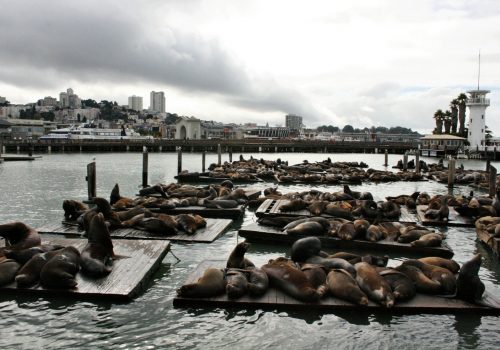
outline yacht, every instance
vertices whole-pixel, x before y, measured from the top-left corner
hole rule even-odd
[[[143,136],[131,129],[122,127],[121,129],[101,128],[92,127],[92,125],[83,125],[79,126],[72,126],[68,128],[64,128],[51,130],[49,134],[41,136],[38,140],[104,140],[102,141],[111,140],[152,140],[153,136]]]

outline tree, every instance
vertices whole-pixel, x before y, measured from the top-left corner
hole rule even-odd
[[[450,102],[451,116],[451,132],[452,134],[456,134],[457,133],[458,117],[458,107],[459,103],[458,99],[454,99]]]
[[[467,136],[465,132],[465,118],[466,106],[467,96],[463,93],[462,93],[457,97],[458,105],[458,109],[459,129],[459,135],[463,137]]]
[[[443,111],[440,109],[438,109],[434,114],[434,118],[436,123],[436,127],[433,133],[436,134],[442,134],[442,129],[443,125],[444,115]]]
[[[41,112],[41,116],[43,120],[48,121],[54,121],[55,117],[55,114],[51,111],[47,112]]]
[[[342,132],[347,133],[353,133],[354,131],[354,130],[353,126],[349,125],[345,125],[342,130]]]
[[[452,120],[451,113],[448,109],[444,114],[444,120],[445,134],[450,134],[452,124]]]
[[[489,145],[492,138],[493,138],[492,133],[492,131],[487,127],[489,126],[485,126],[485,141],[486,145]]]
[[[1,103],[0,102],[0,107],[4,106],[8,106],[10,103],[10,102],[6,100],[5,102]]]

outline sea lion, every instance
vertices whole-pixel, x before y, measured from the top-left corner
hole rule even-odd
[[[358,220],[354,220],[353,224],[355,229],[356,235],[356,236],[360,237],[364,237],[366,235],[368,228],[370,225],[370,224],[367,220],[363,219],[356,219]]]
[[[243,272],[237,270],[229,269],[226,272],[226,293],[229,299],[236,299],[242,297],[248,290],[248,282],[247,278]]]
[[[394,296],[392,293],[390,285],[378,273],[374,267],[365,262],[361,262],[354,265],[356,272],[356,280],[362,291],[367,295],[369,299],[389,308],[394,306]]]
[[[410,243],[419,239],[423,236],[433,232],[426,229],[419,229],[413,226],[411,226],[401,230],[401,233],[397,240],[400,243]]]
[[[299,300],[307,302],[314,302],[319,300],[323,296],[326,291],[326,287],[322,286],[316,289],[311,284],[304,273],[298,269],[292,266],[288,262],[281,260],[270,260],[268,263],[262,266],[262,270],[265,271],[269,278],[270,284],[281,290],[287,294]]]
[[[346,300],[355,303],[359,305],[368,305],[368,299],[365,293],[361,290],[356,281],[347,271],[340,269],[333,269],[328,273],[326,281],[327,283],[328,289],[333,296],[343,300]]]
[[[250,246],[250,244],[246,242],[239,242],[235,247],[231,253],[228,259],[226,264],[226,268],[232,268],[245,269],[256,266],[249,260],[244,256]]]
[[[446,294],[454,294],[456,290],[456,281],[455,277],[452,272],[445,268],[428,264],[418,260],[412,259],[408,259],[401,264],[406,265],[410,265],[416,267],[422,271],[427,277],[441,284],[441,291]]]
[[[316,222],[322,225],[322,231],[327,231],[330,229],[331,225],[330,221],[328,219],[321,217],[309,217],[307,218],[303,218],[297,219],[297,218],[287,224],[283,227],[283,231],[286,231],[294,228],[300,224],[308,222]]]
[[[391,201],[385,201],[377,204],[378,206],[379,214],[382,218],[387,219],[391,219],[396,220],[400,218],[401,212],[399,205]]]
[[[316,264],[322,266],[325,270],[329,271],[333,269],[342,269],[348,272],[354,277],[356,276],[356,271],[353,265],[347,261],[343,259],[337,258],[325,258],[315,255],[308,258],[306,262],[310,264]]]
[[[74,200],[64,200],[63,203],[64,216],[65,220],[73,221],[75,220],[86,211],[88,210],[88,206],[81,202]]]
[[[177,290],[177,294],[179,297],[196,298],[205,298],[214,297],[222,294],[225,292],[226,284],[226,280],[224,277],[224,273],[221,269],[213,268],[209,268],[204,271],[204,273],[195,283],[187,284],[182,286]]]
[[[162,236],[171,236],[177,234],[177,226],[169,224],[165,221],[159,218],[155,217],[144,217],[136,216],[140,218],[135,222],[134,227],[135,227],[141,230],[146,231],[150,233]],[[135,218],[125,222],[127,223],[134,220],[137,217],[133,217]],[[191,233],[186,231],[186,233],[192,234]]]
[[[356,238],[357,234],[354,224],[351,222],[347,222],[340,225],[340,226],[337,232],[337,236],[341,239],[346,240],[352,240]]]
[[[321,255],[321,242],[319,238],[313,236],[307,237],[299,239],[292,244],[291,251],[290,255],[292,260],[296,262],[305,262],[309,257],[317,255]]]
[[[4,253],[6,257],[15,260],[22,265],[29,261],[33,256],[40,253],[44,253],[49,251],[61,249],[65,247],[61,245],[49,245],[45,244],[25,249],[17,250],[5,250]]]
[[[361,214],[364,218],[373,219],[377,218],[379,214],[378,211],[378,207],[376,202],[372,200],[361,201],[360,212]]]
[[[238,201],[230,199],[215,199],[211,200],[207,199],[203,199],[203,204],[206,208],[225,209],[235,208],[239,206],[241,204]]]
[[[69,246],[62,249],[43,266],[40,273],[40,282],[44,287],[53,288],[74,288],[77,284],[75,277],[79,269],[80,252],[75,247]]]
[[[3,286],[9,284],[13,282],[15,277],[21,266],[18,262],[12,259],[7,259],[0,262],[0,286]]]
[[[324,269],[319,265],[306,263],[301,265],[300,269],[306,276],[308,280],[315,289],[326,283],[326,274]]]
[[[326,206],[329,202],[327,201],[313,201],[307,208],[312,215],[317,216],[321,215],[321,213],[325,210]]]
[[[280,212],[289,211],[299,211],[305,209],[306,209],[309,204],[309,203],[301,199],[293,199],[288,202],[280,206],[279,210]]]
[[[455,260],[442,258],[443,257],[426,257],[422,258],[419,258],[418,260],[431,265],[437,266],[448,269],[450,271],[454,274],[459,273],[457,272],[461,269],[459,265]]]
[[[361,256],[357,254],[345,252],[337,252],[339,253],[332,254],[327,256],[327,258],[338,258],[343,259],[347,261],[352,264],[354,264],[361,261]]]
[[[367,262],[368,263],[374,266],[381,267],[386,267],[389,259],[390,258],[386,255],[382,256],[368,255],[363,255],[365,256],[361,257],[361,261]]]
[[[346,219],[352,221],[356,220],[355,219],[353,215],[349,210],[338,207],[333,203],[329,203],[325,208],[324,213],[334,217]]]
[[[100,277],[108,275],[112,269],[112,264],[114,255],[113,246],[109,231],[105,223],[104,217],[102,213],[99,213],[92,218],[88,233],[88,242],[82,251],[80,258],[80,262],[82,273],[96,277]]]
[[[327,230],[325,230],[323,226],[319,223],[314,221],[308,221],[301,223],[290,229],[285,230],[284,232],[289,235],[294,236],[322,236],[326,234]]]
[[[136,206],[128,210],[120,212],[117,213],[118,217],[122,223],[122,225],[124,221],[132,219],[133,217],[137,215],[142,214],[147,210],[145,207],[141,206]]]
[[[365,239],[368,241],[372,242],[376,242],[384,238],[384,236],[378,225],[370,225],[367,230],[366,233]]]
[[[481,254],[476,254],[472,259],[463,264],[460,270],[457,280],[457,290],[456,297],[463,300],[470,302],[476,302],[480,301],[485,290],[485,286],[478,276],[479,269],[482,261]]]
[[[101,197],[93,197],[92,200],[95,205],[96,205],[97,209],[96,211],[102,213],[106,222],[109,226],[110,229],[113,229],[122,227],[121,222],[117,213],[113,211],[112,207],[106,199]]]
[[[437,247],[441,246],[442,241],[443,237],[441,234],[435,233],[429,233],[422,236],[417,240],[411,242],[411,245],[417,247]]]
[[[120,194],[120,192],[118,184],[115,184],[115,185],[112,190],[110,196],[110,205],[117,209],[125,209],[134,205],[134,200],[130,198],[122,197]]]
[[[407,276],[412,280],[416,287],[417,292],[428,294],[438,294],[442,288],[440,283],[429,278],[419,269],[414,266],[401,264],[394,269],[403,273]]]
[[[0,225],[0,236],[4,237],[5,241],[5,246],[10,250],[19,250],[37,246],[41,244],[41,239],[37,231],[29,226],[21,222],[18,221]],[[0,248],[0,253],[5,249]]]
[[[441,200],[441,205],[439,209],[427,209],[424,214],[425,218],[437,221],[446,221],[446,223],[449,219],[449,209],[447,201],[448,200],[448,196],[442,196],[440,202]]]
[[[139,195],[142,196],[147,196],[156,194],[160,194],[162,197],[166,198],[168,197],[163,188],[161,185],[162,184],[155,184],[157,185],[146,187],[144,188],[139,190]]]
[[[267,275],[262,269],[256,268],[247,268],[248,278],[248,291],[251,296],[257,297],[263,295],[267,291],[269,284],[269,280]]]
[[[39,281],[40,277],[41,270],[50,259],[59,253],[60,250],[52,250],[52,251],[37,254],[24,264],[18,272],[15,278],[16,283],[18,287],[31,287]]]
[[[416,294],[416,288],[414,282],[405,274],[400,272],[393,269],[387,269],[379,273],[381,277],[385,279],[390,286],[395,299],[398,300],[405,300],[413,298]]]
[[[199,227],[199,219],[195,218],[192,214],[179,214],[174,217],[180,229],[191,235],[194,234]]]

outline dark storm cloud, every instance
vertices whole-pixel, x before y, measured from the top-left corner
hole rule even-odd
[[[130,4],[123,3],[123,6],[107,6],[107,2],[75,4],[71,2],[40,2],[12,1],[0,14],[0,81],[24,88],[55,86],[69,79],[81,81],[88,84],[101,82],[124,83],[142,82],[169,85],[186,91],[208,93],[247,109],[301,113],[307,111],[314,114],[314,110],[299,94],[290,89],[284,89],[271,81],[255,83],[246,73],[244,67],[232,58],[216,40],[206,39],[188,28],[175,28],[164,22],[159,22],[157,16],[148,17],[141,7],[131,8]],[[178,3],[174,2],[168,5],[174,6]],[[197,23],[190,23],[194,28]]]

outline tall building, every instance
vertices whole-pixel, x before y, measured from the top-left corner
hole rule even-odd
[[[5,103],[6,102],[6,98],[1,96],[0,97],[0,103]]]
[[[469,119],[468,117],[469,124],[467,136],[467,139],[469,143],[469,147],[474,150],[479,148],[480,149],[485,146],[485,110],[490,104],[490,100],[486,98],[486,94],[490,92],[489,90],[481,90],[477,89],[477,90],[466,91],[471,96],[467,98],[466,104],[469,109]]]
[[[142,111],[143,109],[143,99],[142,97],[133,95],[133,96],[128,97],[128,108],[137,111]]]
[[[150,105],[149,109],[156,112],[165,112],[165,99],[164,92],[162,91],[157,92],[153,91],[151,91],[150,96]]]
[[[289,115],[286,115],[286,124],[285,126],[290,129],[296,130],[300,130],[302,127],[303,126],[302,121],[302,117],[300,116],[295,115],[291,114],[287,114]]]
[[[47,96],[48,97],[44,97],[44,99],[42,101],[42,105],[45,106],[56,106],[57,104],[57,99],[53,97]]]
[[[61,92],[59,97],[59,103],[62,108],[81,108],[81,100],[78,96],[78,95],[74,94],[73,89],[69,88],[68,88],[66,92]]]

